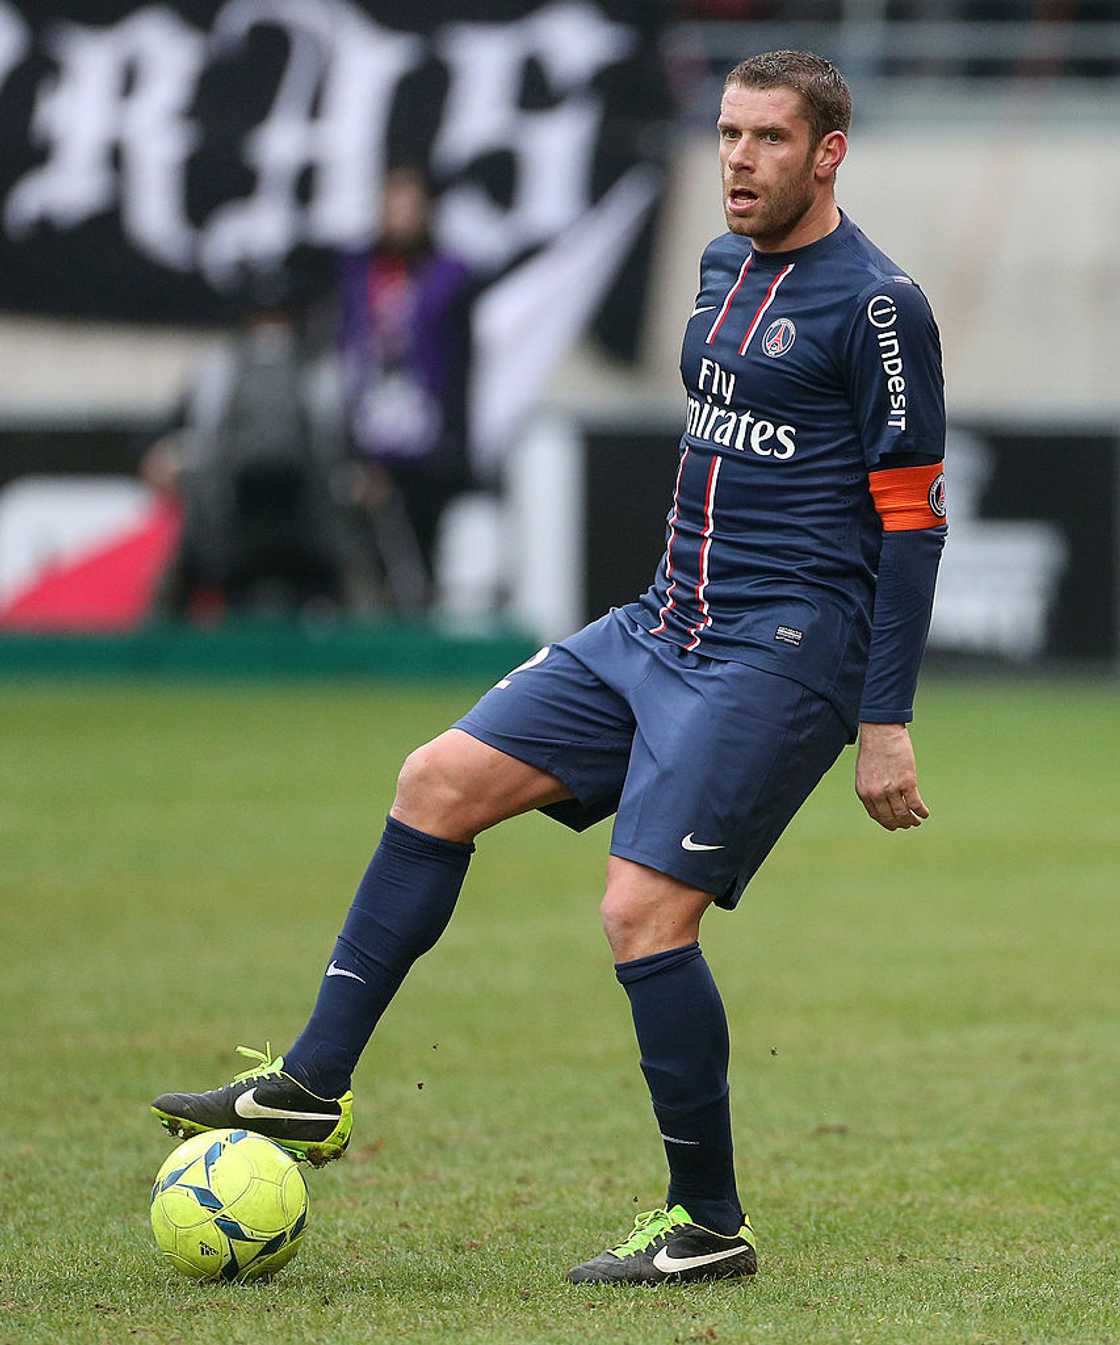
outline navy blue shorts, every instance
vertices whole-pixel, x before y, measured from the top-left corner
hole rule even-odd
[[[486,693],[454,727],[559,779],[574,797],[542,810],[578,831],[616,812],[610,851],[712,894],[717,904],[731,909],[791,819],[849,739],[848,731],[831,703],[795,681],[736,662],[709,659],[651,635],[617,608],[568,639],[545,648]]]

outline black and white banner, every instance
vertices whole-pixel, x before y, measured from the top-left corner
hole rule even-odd
[[[406,7],[400,0],[164,0],[129,4],[92,0],[0,1],[0,308],[163,323],[220,319],[223,296],[244,266],[362,245],[375,235],[381,180],[393,162],[423,163],[440,185],[438,242],[492,278],[584,225],[583,247],[598,253],[608,233],[616,269],[639,235],[658,179],[650,164],[660,138],[650,128],[665,106],[656,45],[659,7],[636,0],[432,0]]]

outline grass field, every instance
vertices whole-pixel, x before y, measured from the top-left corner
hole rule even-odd
[[[282,1048],[301,1024],[346,905],[379,831],[399,758],[469,703],[477,689],[49,684],[33,690],[6,683],[0,703],[0,1133],[0,1341],[9,1342],[446,1342],[512,1345],[577,1341],[945,1344],[1120,1340],[1117,1077],[1120,1064],[1120,696],[1115,685],[995,683],[929,685],[915,731],[931,822],[918,832],[888,836],[867,821],[852,794],[849,752],[800,816],[734,916],[712,912],[703,938],[731,1015],[740,1183],[760,1237],[761,1272],[753,1282],[629,1291],[567,1287],[563,1269],[621,1238],[636,1211],[661,1203],[663,1166],[621,992],[595,917],[608,828],[577,838],[538,817],[518,820],[483,840],[453,925],[392,1006],[357,1076],[358,1128],[347,1161],[311,1175],[312,1223],[300,1258],[270,1285],[208,1288],[171,1276],[149,1241],[146,1191],[169,1146],[146,1101],[165,1087],[210,1087],[237,1069],[236,1042]]]

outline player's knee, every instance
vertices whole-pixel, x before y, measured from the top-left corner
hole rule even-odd
[[[414,750],[406,759],[399,772],[392,814],[397,820],[420,830],[454,839],[473,839],[470,794],[454,761],[454,750],[440,737]]]
[[[681,947],[698,940],[700,920],[712,899],[709,894],[670,877],[613,857],[608,866],[608,882],[600,909],[602,924],[616,962],[628,961]]]
[[[422,801],[425,780],[430,770],[425,756],[426,745],[413,751],[407,756],[398,773],[394,800],[391,813],[400,820],[405,821]]]
[[[633,947],[642,943],[648,928],[648,905],[623,888],[609,886],[600,905],[600,914],[603,930],[617,961],[628,960]]]

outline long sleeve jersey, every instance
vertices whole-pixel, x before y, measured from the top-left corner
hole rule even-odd
[[[680,367],[686,391],[686,420],[662,560],[650,589],[628,609],[650,633],[711,658],[737,660],[796,680],[830,700],[854,734],[866,679],[875,683],[877,704],[864,717],[907,720],[928,623],[937,558],[945,532],[943,460],[945,417],[940,338],[929,304],[918,286],[843,214],[838,228],[813,244],[785,253],[755,253],[749,240],[729,232],[708,245],[701,260],[699,291],[685,330]],[[881,555],[892,577],[875,612]],[[905,538],[914,532],[925,533],[916,547]],[[902,505],[883,505],[902,490]],[[874,662],[868,679],[875,618]]]

